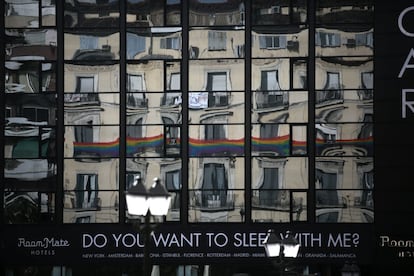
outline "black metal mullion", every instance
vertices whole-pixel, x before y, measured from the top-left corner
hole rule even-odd
[[[120,116],[119,129],[120,133],[119,146],[119,207],[119,219],[120,223],[124,223],[126,219],[126,203],[124,193],[126,186],[126,173],[127,175],[126,166],[126,89],[127,75],[126,68],[127,64],[126,59],[126,34],[127,30],[126,25],[126,1],[119,1],[120,16],[119,20],[120,46],[120,61],[119,59],[120,83],[119,89],[120,97]]]
[[[55,211],[56,223],[60,224],[63,223],[64,195],[64,179],[63,181],[64,173],[64,127],[65,129],[64,120],[64,1],[56,1],[56,16],[57,38],[56,82],[57,104],[56,137],[56,158],[57,174],[55,204]]]
[[[250,223],[252,219],[252,206],[251,202],[252,194],[252,187],[251,183],[252,179],[252,166],[251,143],[251,119],[252,97],[252,93],[251,86],[252,88],[251,73],[251,57],[252,59],[251,50],[251,28],[252,24],[251,19],[252,16],[251,11],[252,9],[250,1],[246,1],[245,8],[245,85],[245,152],[245,211],[244,209],[245,221],[246,223]]]
[[[307,67],[308,87],[308,122],[307,137],[308,159],[309,168],[308,175],[309,173],[308,182],[308,198],[307,203],[308,209],[307,214],[308,222],[313,224],[316,220],[316,208],[315,173],[315,151],[316,153],[315,134],[315,20],[315,1],[308,1],[307,9],[309,30],[308,35],[308,62]]]
[[[189,132],[188,128],[189,114],[188,104],[189,100],[188,93],[189,87],[188,83],[189,79],[188,77],[189,69],[189,53],[188,49],[189,41],[189,14],[188,16],[189,8],[188,1],[182,1],[181,9],[182,41],[181,81],[182,101],[182,111],[181,134],[180,136],[181,140],[180,147],[181,145],[182,169],[182,177],[181,198],[180,219],[181,223],[187,224],[188,222],[189,187],[188,182],[189,159],[188,150],[188,138]]]

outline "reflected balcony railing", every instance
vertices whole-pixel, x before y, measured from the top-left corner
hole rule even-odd
[[[263,91],[259,92],[256,92],[256,102],[257,108],[261,109],[266,108],[288,108],[289,104],[288,92],[274,91]]]
[[[255,209],[272,210],[276,211],[293,212],[300,212],[303,208],[303,203],[305,199],[301,197],[295,197],[293,200],[289,190],[271,189],[253,189],[252,192],[252,207]]]
[[[128,93],[127,96],[127,107],[130,108],[144,108],[148,107],[148,99],[146,98],[144,93]]]
[[[101,198],[99,197],[91,197],[90,193],[97,193],[97,191],[76,191],[76,198],[71,198],[71,203],[73,208],[76,209],[98,210],[98,212],[101,208]],[[84,196],[87,195],[85,199]]]
[[[87,60],[100,61],[111,60],[115,59],[115,55],[111,50],[111,46],[109,45],[103,45],[101,49],[78,49],[74,54],[72,59],[75,60]]]
[[[218,211],[233,210],[235,207],[235,194],[230,190],[220,189],[205,189],[203,190],[194,190],[189,192],[192,200],[190,204],[194,206],[191,207],[199,209],[203,211]]]
[[[230,98],[229,95],[231,94],[224,92],[209,92],[208,95],[208,107],[225,107],[229,105]]]
[[[338,89],[334,90],[331,90],[317,91],[316,96],[316,105],[322,105],[333,104],[344,101],[343,100],[343,90]]]
[[[370,101],[374,99],[374,93],[373,89],[364,89],[362,90],[358,90],[358,95],[360,99],[366,101]]]
[[[161,102],[161,106],[166,107],[174,107],[181,104],[182,102],[181,92],[179,93],[172,93],[168,92],[170,93],[165,93],[162,97]]]
[[[99,93],[72,93],[70,94],[65,94],[64,98],[65,104],[65,108],[72,106],[76,107],[80,105],[100,105]]]

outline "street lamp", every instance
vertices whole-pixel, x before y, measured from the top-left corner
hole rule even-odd
[[[149,190],[146,189],[138,175],[134,180],[132,187],[126,192],[126,202],[129,215],[138,216],[145,216],[145,224],[142,229],[138,227],[138,231],[144,230],[144,250],[143,273],[144,276],[151,276],[150,264],[149,247],[150,233],[151,235],[150,219],[151,215],[158,216],[163,216],[167,215],[170,206],[171,196],[162,184],[158,178],[155,178],[153,183]]]
[[[276,235],[273,230],[269,230],[267,235],[263,243],[265,248],[266,254],[269,258],[272,258],[273,262],[279,269],[280,276],[284,274],[285,268],[290,264],[287,262],[289,259],[293,259],[297,257],[300,246],[300,244],[294,236],[288,231],[285,237],[281,238]]]

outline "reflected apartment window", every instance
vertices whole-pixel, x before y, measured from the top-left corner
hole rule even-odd
[[[208,50],[211,51],[215,51],[226,50],[226,32],[214,31],[209,31],[208,34]]]
[[[316,97],[316,103],[319,104],[327,102],[342,100],[343,97],[341,89],[340,80],[340,74],[336,72],[327,72],[326,77],[326,82],[324,86],[324,91],[318,91]]]
[[[259,188],[259,192],[258,196],[259,206],[270,207],[276,207],[279,199],[279,193],[278,189],[280,189],[279,184],[279,168],[263,168],[263,180]]]
[[[98,208],[99,204],[98,203],[98,174],[77,174],[76,195],[76,208]]]
[[[316,179],[316,186],[317,190],[316,197],[316,203],[318,207],[339,207],[339,202],[337,190],[337,182],[338,176],[336,172],[328,172],[318,169],[317,168],[315,177]]]
[[[75,128],[75,141],[78,142],[86,143],[89,142],[93,142],[93,130],[92,121],[88,121],[88,123],[87,125],[77,126],[73,127]]]
[[[171,208],[172,210],[176,210],[180,209],[180,199],[181,181],[182,183],[181,176],[181,170],[175,170],[173,171],[167,171],[165,175],[166,187],[170,194],[172,194]]]
[[[373,90],[374,76],[373,72],[362,72],[361,75],[361,85],[363,89],[364,90],[360,91],[359,92],[360,97],[364,100],[372,100],[373,98]]]
[[[202,192],[202,207],[207,208],[225,208],[228,206],[227,197],[228,183],[228,179],[224,164],[216,163],[208,163],[204,165],[203,175]]]
[[[257,95],[257,102],[258,108],[277,107],[282,107],[288,104],[288,97],[287,93],[279,91],[280,89],[279,81],[278,70],[270,70],[266,71],[262,71],[261,74],[261,88],[260,86],[261,91]]]
[[[226,139],[226,137],[225,130],[223,125],[213,124],[209,125],[205,125],[205,130],[204,134],[205,140],[222,140]]]
[[[171,92],[165,92],[163,96],[162,101],[162,105],[171,106],[177,105],[182,103],[181,92],[175,92],[177,93]],[[170,76],[168,83],[167,91],[179,91],[180,89],[180,73],[171,73]]]
[[[142,118],[135,120],[135,125],[131,125],[127,126],[126,132],[127,136],[127,137],[142,138],[143,136],[143,125],[142,127],[143,120]]]
[[[355,36],[355,40],[356,46],[365,46],[373,48],[373,33],[371,32],[367,33],[361,34],[356,34]]]
[[[95,92],[95,78],[92,76],[78,76],[77,79],[76,88],[76,92]]]
[[[23,116],[29,120],[29,121],[36,122],[49,122],[49,111],[47,108],[31,107],[23,107]]]
[[[130,107],[143,107],[147,106],[147,100],[145,96],[145,93],[135,93],[145,91],[145,88],[144,79],[142,75],[136,75],[128,74],[127,79],[127,91],[130,92],[136,92],[134,93],[127,93],[127,105]]]
[[[162,38],[160,41],[160,48],[163,49],[169,49],[180,50],[181,48],[181,42],[180,37],[171,37],[167,38]]]
[[[144,36],[140,36],[136,34],[132,33],[127,33],[127,41],[126,45],[127,49],[127,59],[134,59],[136,55],[140,53],[145,52],[146,48],[146,39]]]
[[[374,174],[373,170],[365,172],[364,172],[361,180],[362,182],[360,186],[363,189],[360,204],[361,206],[369,208],[373,208],[374,202],[373,203],[374,197],[373,198],[374,180]]]
[[[227,73],[225,72],[217,72],[211,73],[211,72],[207,74],[207,86],[206,88],[208,92],[209,90],[208,97],[208,106],[210,107],[223,106],[227,106],[228,104],[228,93],[223,91],[227,91]]]
[[[316,46],[327,47],[339,47],[341,43],[341,39],[340,34],[335,33],[321,32],[316,32],[315,44]]]
[[[81,35],[80,38],[80,49],[83,50],[90,50],[97,49],[99,48],[98,43],[98,37]]]
[[[287,41],[286,36],[273,35],[267,36],[262,35],[260,36],[259,37],[259,45],[260,49],[279,49],[286,48],[287,44]]]
[[[180,90],[180,74],[179,72],[177,73],[171,73],[170,76],[168,90]]]

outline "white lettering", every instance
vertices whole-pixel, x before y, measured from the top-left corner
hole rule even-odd
[[[414,101],[407,101],[407,94],[410,93],[414,93],[414,89],[402,89],[402,118],[406,118],[407,114],[407,107],[408,107],[410,111],[414,113]]]
[[[390,239],[390,237],[388,236],[380,236],[380,246],[383,247],[395,247],[406,248],[410,248],[414,247],[414,240],[398,240]]]
[[[92,236],[88,234],[83,234],[82,242],[83,248],[87,248],[92,246],[92,245],[99,248],[105,247],[107,243],[107,239],[105,235],[103,234],[98,234],[94,236]]]
[[[174,246],[179,247],[183,247],[187,245],[191,247],[198,247],[199,245],[199,239],[201,235],[201,233],[191,233],[188,237],[184,234],[172,234],[168,233],[167,235],[163,235],[162,233],[158,235],[158,238],[154,233],[153,236],[152,236],[157,247],[161,244],[162,246],[166,247],[170,247]]]
[[[403,10],[400,14],[398,18],[398,25],[401,33],[402,33],[406,36],[410,37],[414,37],[414,33],[408,32],[403,26],[403,22],[402,22],[405,15],[409,12],[413,10],[414,10],[414,5]]]
[[[267,234],[268,233],[235,233],[234,236],[235,241],[233,242],[234,246],[239,247],[258,247],[263,246],[263,243],[266,238]]]
[[[414,58],[414,49],[412,48],[407,56],[407,57],[402,67],[398,76],[398,78],[402,78],[402,77],[405,72],[405,71],[407,68],[410,69],[414,68],[414,63],[412,64],[409,63],[412,58]]]

